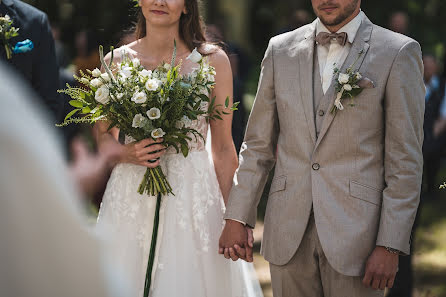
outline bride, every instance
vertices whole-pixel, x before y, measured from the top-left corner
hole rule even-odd
[[[232,115],[228,115],[220,121],[210,122],[211,140],[211,155],[206,149],[206,143],[202,140],[190,142],[191,152],[187,158],[150,139],[137,142],[126,136],[119,163],[114,169],[107,186],[100,209],[96,230],[106,238],[111,238],[106,252],[112,254],[131,279],[139,297],[143,295],[153,226],[156,198],[138,194],[137,189],[147,167],[162,165],[175,194],[163,197],[160,214],[160,223],[150,293],[150,297],[256,297],[262,295],[252,264],[228,261],[217,252],[219,236],[223,226],[223,214],[238,161],[231,134]],[[177,41],[178,61],[182,61],[181,74],[187,74],[198,66],[187,58],[194,48],[207,57],[216,70],[216,84],[211,96],[216,98],[216,104],[223,104],[227,96],[232,94],[232,74],[228,58],[221,49],[206,42],[198,9],[198,0],[139,0],[140,9],[136,32],[138,40],[115,50],[114,61],[119,61],[125,55],[138,60],[147,69],[154,69],[164,61],[170,61],[174,40]],[[115,128],[108,131],[109,123],[102,122],[95,125],[96,137],[100,149],[109,143],[118,141],[119,130]],[[209,124],[202,118],[188,124],[206,137]],[[154,164],[149,162],[158,159]],[[110,54],[105,58],[110,60]]]

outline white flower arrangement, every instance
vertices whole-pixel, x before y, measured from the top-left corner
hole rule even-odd
[[[339,109],[340,111],[344,110],[344,106],[342,102],[345,99],[350,98],[351,100],[350,106],[355,106],[353,99],[358,96],[364,89],[369,88],[373,88],[374,84],[371,80],[367,78],[363,78],[362,74],[357,71],[353,70],[356,64],[363,52],[361,51],[356,61],[348,69],[347,67],[346,73],[341,73],[339,69],[337,68],[334,69],[334,73],[336,96],[335,101],[333,106],[331,109],[331,113],[336,113]]]

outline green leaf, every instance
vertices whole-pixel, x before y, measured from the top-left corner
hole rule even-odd
[[[71,106],[78,108],[82,108],[83,107],[83,103],[81,101],[75,100],[70,100],[69,103]]]
[[[87,106],[88,107],[85,107],[82,109],[82,113],[86,114],[91,112],[91,108]]]
[[[67,120],[70,118],[80,110],[81,109],[75,109],[73,110],[69,113],[67,115],[64,120],[66,121]]]
[[[225,107],[228,108],[229,106],[229,100],[230,102],[229,96],[228,96],[225,101]]]
[[[184,157],[187,157],[189,152],[189,149],[187,145],[184,145],[182,142],[181,146],[181,150]]]

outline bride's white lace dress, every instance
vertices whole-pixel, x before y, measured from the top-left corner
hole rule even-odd
[[[171,150],[162,158],[162,166],[175,194],[164,197],[161,205],[159,233],[152,279],[151,297],[255,297],[263,296],[252,264],[240,261],[233,262],[218,254],[218,242],[223,226],[224,203],[210,155],[203,140],[198,141],[191,143],[192,148],[187,159]],[[139,297],[143,296],[147,265],[151,241],[156,198],[138,194],[137,189],[147,168],[131,164],[119,164],[113,171],[107,186],[102,202],[96,227],[99,233],[110,239],[106,252],[111,253],[128,275]],[[206,138],[208,126],[203,118],[190,124]],[[131,142],[130,138],[126,136],[126,142]]]

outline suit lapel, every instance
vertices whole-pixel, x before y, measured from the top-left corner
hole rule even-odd
[[[297,85],[300,91],[300,97],[304,111],[313,144],[316,144],[316,130],[314,120],[313,93],[313,64],[315,45],[315,40],[316,20],[310,26],[305,36],[305,39],[298,44],[293,50],[297,52],[299,75],[299,84]]]
[[[370,47],[369,42],[373,26],[370,20],[365,16],[355,38],[350,51],[341,68],[341,73],[345,73],[348,68],[358,59],[358,60],[355,66],[355,70],[360,68]],[[321,141],[328,131],[336,115],[336,113],[333,114],[329,111],[334,104],[336,97],[334,86],[334,79],[328,91],[330,96],[330,100],[329,109],[324,118],[322,125],[321,131],[317,141],[315,149],[318,147]],[[347,112],[345,111],[337,111],[340,112]]]

